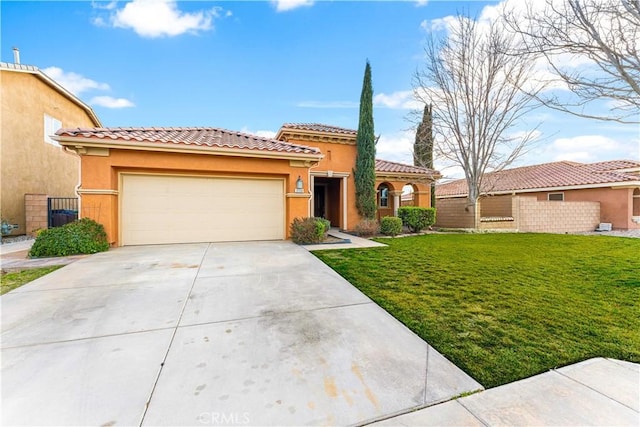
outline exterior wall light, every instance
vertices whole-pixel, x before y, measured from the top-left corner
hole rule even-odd
[[[296,183],[295,193],[303,193],[304,191],[303,186],[303,182],[300,176],[298,176]]]

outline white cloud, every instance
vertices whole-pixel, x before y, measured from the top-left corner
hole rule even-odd
[[[101,90],[109,90],[110,88],[108,84],[95,81],[73,72],[66,72],[58,67],[52,66],[42,70],[45,74],[57,82],[66,89],[76,95],[79,95],[83,92],[94,89]]]
[[[276,132],[268,130],[259,130],[254,133],[254,134],[261,137],[265,138],[272,139],[276,136]]]
[[[415,109],[422,108],[423,104],[415,100],[413,96],[413,91],[409,90],[404,91],[398,91],[388,94],[381,93],[374,96],[373,101],[374,105],[394,109]]]
[[[416,6],[419,7],[426,6],[428,4],[428,0],[416,0]]]
[[[98,1],[93,1],[91,2],[92,8],[96,9],[109,10],[114,10],[117,6],[117,1],[114,0],[107,3],[106,2]]]
[[[555,139],[552,143],[543,148],[541,155],[552,161],[563,161],[592,162],[619,159],[636,159],[640,158],[639,146],[640,142],[637,138],[632,138],[620,140],[601,135],[581,135],[573,137]]]
[[[301,7],[305,7],[312,6],[315,2],[312,0],[273,0],[272,3],[276,6],[276,11],[281,12],[292,10]]]
[[[109,96],[97,96],[90,99],[90,104],[95,105],[102,106],[102,107],[115,109],[120,108],[127,108],[136,106],[131,101],[124,98],[116,98]]]
[[[414,136],[413,132],[407,131],[400,132],[389,134],[381,134],[380,139],[377,144],[376,149],[376,158],[408,164],[412,164],[413,160],[413,148]]]
[[[269,130],[261,130],[253,131],[248,128],[249,127],[244,127],[239,131],[242,133],[253,135],[265,138],[272,139],[276,136],[277,132],[276,132]]]
[[[297,107],[306,108],[358,108],[359,104],[357,102],[347,101],[301,101],[296,104]]]
[[[151,38],[177,36],[186,33],[194,34],[213,29],[213,19],[220,17],[220,7],[190,13],[179,10],[175,0],[134,0],[125,4],[123,8],[112,10],[108,22],[112,27],[131,29],[141,36]],[[105,26],[107,22],[101,16],[93,19],[93,24]],[[230,16],[227,12],[226,16]]]

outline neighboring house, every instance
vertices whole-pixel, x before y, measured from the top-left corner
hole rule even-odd
[[[0,62],[0,96],[1,100],[0,125],[1,188],[0,193],[0,209],[2,218],[19,226],[12,234],[22,234],[34,231],[26,230],[25,205],[25,194],[40,194],[63,197],[75,197],[75,189],[79,181],[79,157],[65,149],[50,137],[61,127],[86,127],[101,126],[100,122],[91,108],[36,67],[25,65]]]
[[[437,225],[445,227],[488,228],[515,228],[524,231],[585,231],[595,228],[599,222],[610,223],[617,229],[629,229],[640,228],[640,162],[629,160],[615,160],[587,164],[565,161],[522,167],[486,174],[483,181],[481,197],[476,210],[466,204],[467,186],[465,179],[453,181],[435,186],[438,212]]]
[[[289,224],[297,217],[321,216],[330,220],[333,226],[352,231],[361,219],[356,210],[353,171],[356,155],[356,131],[318,124],[284,124],[273,140],[217,128],[114,128],[62,129],[55,138],[62,145],[76,151],[81,157],[81,213],[104,224],[111,243],[115,245],[218,241],[267,240],[289,238]],[[429,185],[439,174],[432,170],[378,160],[376,166],[379,210],[381,215],[392,214],[400,204],[400,196],[405,185],[412,185],[415,206],[430,206]]]

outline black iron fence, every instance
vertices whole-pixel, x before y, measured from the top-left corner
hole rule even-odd
[[[72,197],[68,198],[56,197],[48,197],[48,226],[49,228],[61,226],[74,221],[78,219],[78,199]]]

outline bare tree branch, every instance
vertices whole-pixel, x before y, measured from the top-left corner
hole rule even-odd
[[[514,48],[514,35],[505,33],[498,23],[482,24],[464,15],[458,15],[445,38],[438,38],[432,34],[425,46],[426,59],[423,68],[415,73],[413,80],[414,97],[424,103],[433,105],[433,130],[436,137],[435,148],[438,155],[461,166],[464,170],[469,190],[468,197],[470,204],[475,204],[481,192],[483,177],[487,170],[502,170],[521,155],[537,133],[535,129],[524,134],[512,135],[509,131],[541,104],[534,99],[544,87],[543,83],[532,84],[533,60],[527,55],[510,55]],[[520,90],[526,83],[529,87],[527,94]]]
[[[521,12],[523,5],[518,3],[517,9],[504,9],[503,16],[506,27],[519,36],[522,46],[516,53],[537,54],[544,58],[559,82],[578,98],[573,102],[564,97],[559,97],[556,92],[540,94],[539,99],[548,107],[582,117],[626,123],[640,123],[640,0],[546,0],[544,4],[532,2]],[[611,101],[609,114],[599,114],[587,109],[591,104],[603,100]]]

